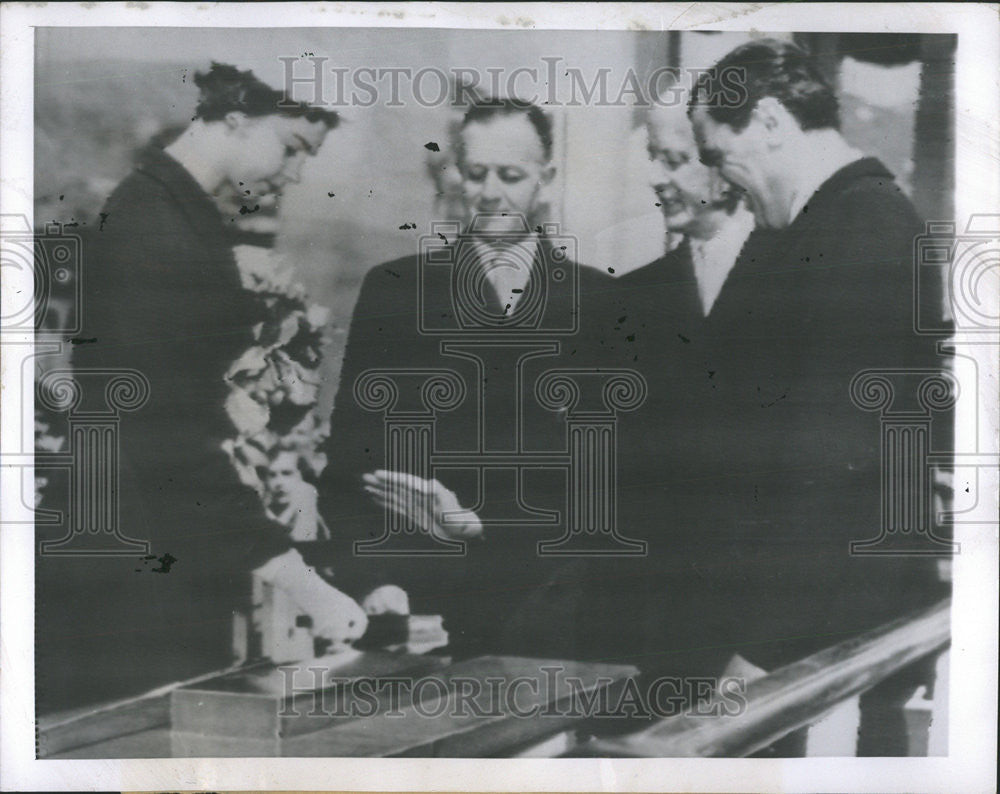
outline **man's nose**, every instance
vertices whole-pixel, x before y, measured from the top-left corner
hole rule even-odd
[[[710,189],[713,200],[720,200],[727,196],[735,193],[740,194],[744,192],[742,188],[726,179],[718,169],[711,169]]]
[[[286,183],[299,183],[301,180],[301,172],[304,158],[298,155],[286,161],[282,174]]]
[[[481,196],[483,200],[498,200],[502,195],[502,184],[497,174],[494,170],[490,170],[487,174],[484,180]]]
[[[690,191],[697,186],[706,184],[706,178],[710,185],[716,181],[723,182],[715,171],[706,174],[706,169],[698,162],[688,162],[677,167],[671,174],[671,183],[681,189]]]
[[[658,192],[663,189],[669,187],[673,181],[672,175],[666,165],[658,161],[653,161],[649,163],[648,176],[648,180],[650,185],[653,190]]]

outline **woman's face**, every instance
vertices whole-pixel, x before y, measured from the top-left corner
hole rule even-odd
[[[325,138],[328,128],[322,121],[311,122],[302,117],[292,117],[275,114],[257,117],[249,117],[239,113],[228,115],[223,123],[227,125],[226,143],[227,151],[223,158],[226,182],[240,195],[257,197],[277,196],[287,184],[299,182],[301,169],[307,157],[315,155]]]

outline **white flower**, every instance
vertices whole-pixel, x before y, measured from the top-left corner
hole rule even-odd
[[[331,311],[328,307],[317,304],[310,304],[307,308],[305,314],[306,319],[311,329],[315,331],[323,327],[328,323]]]
[[[225,402],[225,408],[228,416],[240,433],[246,435],[254,435],[266,429],[270,416],[268,407],[254,400],[244,389],[236,387],[230,393]]]
[[[288,315],[281,321],[278,338],[274,346],[279,347],[286,345],[298,334],[299,328],[299,318],[304,315],[299,311],[294,311]]]
[[[249,376],[259,375],[265,368],[268,364],[266,356],[267,352],[265,348],[258,346],[254,346],[243,353],[230,367],[226,375],[226,380],[231,380],[240,375]]]

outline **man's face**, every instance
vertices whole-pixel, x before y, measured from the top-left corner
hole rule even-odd
[[[296,484],[302,480],[297,464],[297,456],[292,452],[279,452],[269,464],[265,473],[264,482],[269,496],[274,506],[282,506],[288,504],[289,498]]]
[[[277,196],[287,184],[298,182],[305,159],[315,154],[324,141],[328,128],[322,121],[311,122],[301,117],[296,118],[274,114],[258,117],[247,117],[240,114],[232,114],[237,118],[229,129],[229,141],[232,145],[227,170],[227,179],[238,194],[256,197]]]
[[[652,164],[651,185],[656,194],[664,217],[667,230],[676,233],[690,233],[696,230],[698,220],[703,214],[724,206],[728,197],[728,187],[716,172],[699,161],[698,151],[691,125],[683,109],[679,107],[654,108],[647,121],[648,149]]]
[[[748,205],[754,215],[758,225],[774,227],[783,225],[784,221],[780,216],[780,207],[775,205],[773,191],[769,190],[770,184],[768,168],[770,161],[770,150],[766,144],[764,125],[756,113],[752,114],[749,124],[738,133],[724,123],[719,123],[712,119],[705,108],[696,106],[692,115],[692,123],[700,157],[702,163],[716,169],[724,179],[747,193]]]
[[[481,122],[472,122],[461,132],[464,155],[460,164],[466,213],[466,224],[478,213],[505,213],[512,218],[507,223],[500,217],[478,227],[500,232],[517,229],[518,216],[523,215],[531,229],[535,225],[541,187],[551,179],[553,170],[545,161],[543,145],[533,125],[524,115],[498,116]]]

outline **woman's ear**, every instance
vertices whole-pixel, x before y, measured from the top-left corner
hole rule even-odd
[[[241,129],[246,125],[248,118],[245,113],[238,111],[229,111],[222,120],[229,130],[234,130]]]

